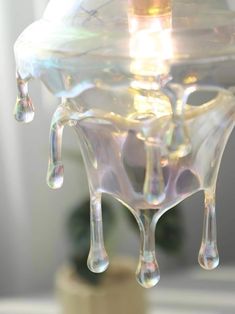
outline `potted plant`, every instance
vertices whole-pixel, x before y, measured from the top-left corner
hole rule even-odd
[[[71,245],[71,250],[70,263],[62,268],[58,273],[56,280],[57,293],[63,309],[63,314],[144,314],[145,312],[144,289],[139,286],[135,280],[134,272],[136,266],[131,259],[123,258],[119,258],[112,261],[108,270],[102,274],[95,274],[89,271],[87,267],[87,260],[90,244],[90,228],[89,209],[90,203],[88,199],[77,205],[68,218],[67,225],[67,230]],[[183,234],[182,229],[182,219],[180,210],[171,210],[163,216],[159,222],[156,233],[157,241],[157,245],[170,254],[174,255],[179,253],[181,248]],[[110,238],[110,234],[114,229],[116,222],[116,212],[111,202],[103,201],[102,207],[103,211],[104,231],[104,235],[106,242]],[[132,227],[138,231],[137,223],[127,209],[125,209],[126,217]]]

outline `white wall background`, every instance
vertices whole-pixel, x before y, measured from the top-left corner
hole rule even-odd
[[[37,111],[35,121],[29,125],[21,125],[15,122],[12,113],[16,95],[14,59],[12,47],[14,42],[21,31],[36,18],[40,16],[47,0],[0,0],[0,36],[1,40],[0,59],[0,156],[1,171],[0,176],[1,181],[0,186],[0,296],[7,295],[18,295],[34,293],[43,293],[52,288],[55,269],[66,259],[67,248],[64,228],[65,218],[70,208],[87,193],[86,185],[78,183],[84,181],[84,171],[80,166],[65,160],[66,172],[65,186],[59,191],[50,191],[45,182],[48,153],[48,136],[50,121],[55,105],[55,101],[45,90],[34,83],[31,87],[31,94]],[[219,178],[217,195],[219,243],[222,262],[229,262],[235,264],[235,251],[234,247],[235,229],[235,195],[234,191],[235,181],[234,161],[235,157],[235,137],[232,137],[225,153]],[[203,208],[202,197],[198,195],[183,203],[185,217],[186,235],[185,242],[186,258],[187,262],[196,264],[197,252],[200,244]],[[76,148],[76,141],[71,131],[67,130],[65,134],[64,146]],[[137,243],[131,236],[124,247],[120,244],[120,250],[125,251],[131,250],[127,245],[136,247]],[[128,230],[121,230],[122,234],[128,239]]]
[[[55,100],[36,82],[31,85],[31,94],[37,111],[35,121],[30,125],[21,125],[14,121],[12,113],[16,97],[15,78],[15,69],[13,51],[13,44],[20,32],[40,15],[48,0],[20,0],[0,0],[0,36],[1,40],[0,59],[0,95],[1,99],[0,112],[0,160],[1,164],[0,203],[0,295],[12,295],[43,291],[52,287],[54,271],[66,256],[67,245],[65,245],[64,226],[65,217],[68,209],[72,207],[86,192],[86,185],[79,186],[80,166],[70,163],[66,164],[66,180],[64,188],[60,191],[51,191],[47,186],[45,181],[48,156],[48,138],[50,122],[55,105]],[[75,137],[70,135],[69,129],[65,134],[65,145],[77,147]]]

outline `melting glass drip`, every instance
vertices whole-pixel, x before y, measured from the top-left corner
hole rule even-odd
[[[109,262],[108,256],[105,249],[103,237],[102,215],[101,202],[101,195],[96,193],[91,193],[90,218],[91,240],[90,250],[87,263],[89,268],[92,272],[99,273],[104,272],[108,268]]]
[[[31,122],[33,120],[34,116],[34,108],[31,100],[28,93],[28,80],[30,79],[22,79],[18,73],[17,74],[17,81],[18,95],[16,103],[14,110],[14,115],[16,120],[20,122],[27,123]]]
[[[141,246],[140,251],[139,262],[136,273],[137,281],[145,288],[151,288],[159,282],[160,278],[160,272],[156,258],[155,247],[155,234],[157,211],[153,210],[149,210],[141,210],[137,212],[137,220],[139,224],[140,229],[141,241]]]
[[[202,268],[209,270],[215,269],[219,264],[219,256],[217,248],[216,224],[215,205],[215,193],[210,190],[205,190],[205,214],[203,228],[203,234],[201,246],[199,253],[198,261]]]
[[[81,113],[69,102],[64,106],[59,107],[54,116],[51,129],[51,155],[50,160],[55,165],[61,165],[62,130],[65,124],[75,129],[79,138],[80,146],[87,172],[91,192],[91,250],[88,262],[90,270],[97,271],[108,265],[107,255],[103,243],[100,192],[109,194],[126,204],[134,214],[139,225],[141,237],[141,245],[139,263],[137,269],[137,280],[145,287],[151,287],[158,282],[160,276],[155,254],[154,232],[157,221],[165,212],[187,197],[200,190],[205,190],[205,217],[202,246],[200,252],[199,262],[205,268],[212,269],[218,265],[218,259],[216,243],[215,210],[215,202],[212,188],[215,186],[220,163],[225,146],[234,125],[234,119],[235,109],[233,95],[224,90],[218,89],[218,93],[212,100],[197,108],[193,108],[186,110],[184,123],[189,131],[191,150],[187,157],[175,154],[173,159],[170,151],[167,155],[165,145],[159,145],[160,141],[165,139],[165,130],[168,126],[172,116],[158,118],[139,121],[123,118],[113,113],[108,114],[97,110]],[[146,141],[142,133],[155,134],[155,142]],[[100,267],[90,266],[101,263]],[[95,256],[99,259],[95,263]],[[211,123],[205,123],[210,119]]]

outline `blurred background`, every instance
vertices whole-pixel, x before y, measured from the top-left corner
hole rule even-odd
[[[88,190],[85,173],[82,163],[65,156],[64,161],[66,169],[64,187],[58,191],[53,191],[48,188],[45,181],[48,158],[48,137],[51,118],[57,102],[39,82],[33,82],[30,86],[30,93],[37,111],[34,122],[29,125],[22,125],[15,122],[12,113],[16,97],[15,68],[13,50],[14,42],[23,29],[36,19],[41,16],[48,0],[0,0],[0,36],[1,40],[0,59],[0,95],[1,99],[0,114],[0,156],[1,166],[0,201],[0,298],[15,297],[44,296],[49,295],[53,292],[55,274],[58,268],[67,261],[69,252],[69,245],[66,233],[66,221],[70,213],[78,202],[88,198]],[[218,241],[221,263],[221,269],[228,265],[230,271],[222,280],[225,290],[235,292],[235,195],[234,191],[235,181],[234,161],[235,157],[235,136],[231,135],[223,159],[220,171],[217,189],[217,209]],[[197,267],[197,256],[200,245],[203,217],[203,197],[200,193],[181,203],[181,207],[184,235],[182,252],[179,259],[170,257],[160,252],[159,261],[162,273],[162,286],[164,287],[175,278],[185,269],[198,269],[195,277],[211,279],[213,275],[209,275]],[[127,226],[121,212],[115,232],[120,241],[117,241],[117,254],[132,254],[137,262],[138,248],[138,237]],[[64,139],[64,150],[78,152],[77,141],[72,131],[66,128]]]

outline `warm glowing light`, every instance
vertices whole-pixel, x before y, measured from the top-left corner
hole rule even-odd
[[[173,53],[172,46],[171,33],[166,31],[165,33],[160,33],[153,31],[150,29],[148,30],[138,31],[131,36],[130,43],[130,54],[131,58],[135,58],[140,60],[147,59],[151,58],[156,60],[155,61],[159,63],[160,60],[166,60],[171,58]]]
[[[171,35],[170,29],[171,25],[171,13],[163,16],[139,16],[130,14],[129,17],[130,45],[130,56],[132,59],[130,66],[130,72],[135,76],[131,84],[131,92],[134,96],[134,107],[138,115],[152,113],[156,116],[160,117],[167,114],[171,114],[171,107],[168,99],[159,94],[159,83],[156,78],[161,75],[165,75],[168,71],[167,60],[171,59],[173,54]],[[145,1],[145,4],[152,2]],[[139,91],[143,91],[140,94]]]
[[[146,15],[155,16],[160,15],[168,13],[171,11],[171,0],[131,0],[130,3],[130,12],[136,15]]]
[[[160,1],[156,0],[144,1],[146,0],[132,0],[130,3],[129,23],[130,41],[130,56],[133,61],[131,64],[131,73],[142,76],[157,76],[166,73],[165,68],[165,61],[171,59],[173,55],[172,42],[170,29],[172,25],[172,20],[171,1],[167,0]],[[164,15],[154,14],[150,14],[153,12],[164,12]]]

